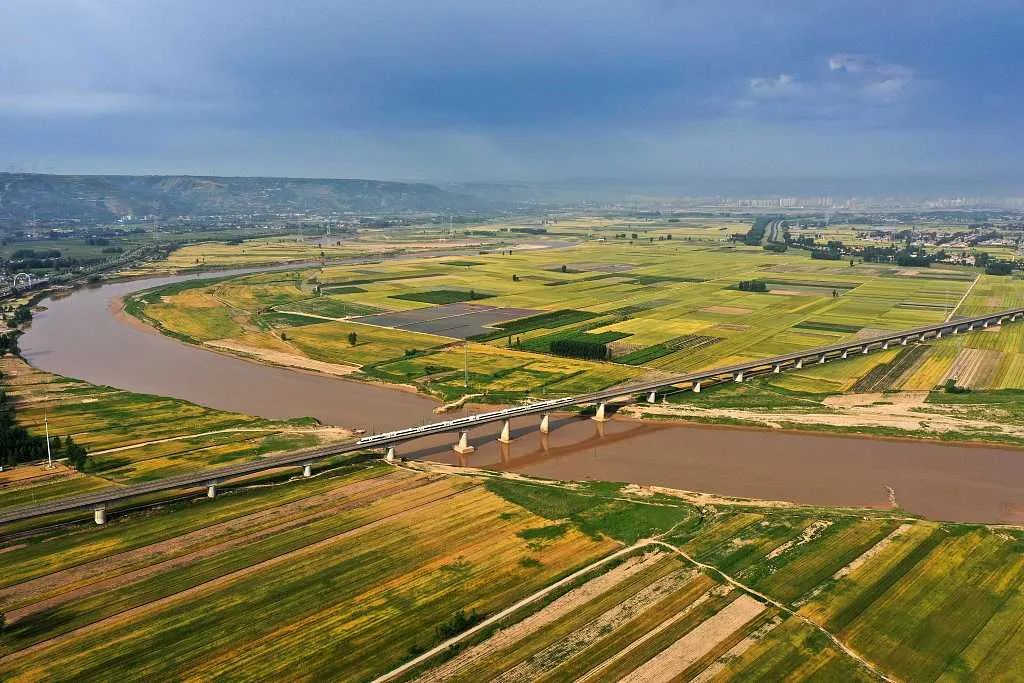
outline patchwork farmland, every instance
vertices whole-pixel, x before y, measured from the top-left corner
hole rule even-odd
[[[506,403],[602,389],[623,381],[670,372],[685,372],[880,334],[889,331],[1011,307],[1024,302],[1024,282],[953,266],[904,268],[895,265],[812,260],[803,252],[776,253],[744,246],[722,246],[718,227],[690,227],[672,240],[589,242],[547,250],[484,250],[467,260],[437,257],[249,275],[208,283],[177,285],[137,296],[128,309],[178,338],[252,357],[352,377],[408,384],[448,402],[471,394],[476,401]],[[977,393],[1024,389],[1024,332],[1020,326],[946,338],[820,366],[812,365],[758,382],[807,403],[850,392],[937,392],[950,382]],[[764,280],[767,292],[740,291],[739,281]],[[546,239],[572,235],[573,228],[565,224]],[[663,237],[676,228],[658,228],[652,233]]]
[[[300,670],[315,678],[415,680],[716,680],[805,677],[850,680],[929,680],[977,669],[1014,677],[1021,645],[1017,599],[1024,576],[1020,531],[932,523],[889,513],[767,506],[750,501],[610,484],[576,485],[444,471],[424,465],[412,470],[352,461],[290,486],[239,486],[213,501],[179,502],[150,514],[131,514],[104,528],[42,528],[26,541],[1,541],[7,571],[0,581],[0,607],[8,618],[0,649],[0,670],[6,680],[103,678],[113,664],[159,677],[282,676]],[[947,628],[929,628],[940,617]]]

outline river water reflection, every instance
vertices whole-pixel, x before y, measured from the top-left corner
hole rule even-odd
[[[575,417],[556,419],[551,435],[542,438],[532,418],[513,422],[515,441],[508,447],[496,443],[497,426],[478,428],[472,435],[478,451],[461,459],[463,464],[563,479],[627,481],[723,494],[827,505],[887,507],[891,487],[900,506],[909,512],[939,519],[993,522],[1024,522],[1024,452],[1019,450],[719,428],[617,419],[603,425]],[[205,406],[277,419],[312,416],[325,423],[381,431],[437,419],[432,399],[382,386],[265,366],[194,347],[153,332],[117,313],[116,302],[128,293],[196,276],[179,276],[130,281],[79,290],[66,297],[45,300],[21,344],[25,357],[37,368],[103,385],[185,399]],[[399,455],[459,463],[461,458],[450,450],[451,437],[435,437],[406,445]]]

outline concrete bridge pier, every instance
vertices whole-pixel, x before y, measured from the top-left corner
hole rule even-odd
[[[844,349],[841,356],[842,359],[847,359],[849,354],[849,350],[848,349]]]
[[[862,354],[865,354],[869,353],[870,348],[870,344],[865,344],[862,348]]]
[[[952,333],[953,335],[957,335],[959,332],[959,326],[954,326],[952,329]]]
[[[692,391],[695,393],[700,393],[701,391],[701,381],[700,383],[699,381],[694,383],[692,387]]]
[[[908,343],[910,338],[908,337],[904,337],[901,341],[901,345],[906,346]]]
[[[213,481],[208,483],[207,488],[207,497],[212,499],[216,497],[216,492],[217,482]]]
[[[312,463],[306,463],[303,465],[302,476],[308,478],[312,476]]]
[[[743,381],[744,376],[742,371],[740,371],[736,373],[734,377],[734,381],[738,383],[742,383]]]
[[[453,448],[453,450],[461,455],[469,454],[475,451],[475,447],[474,447],[468,443],[468,431],[460,431],[460,435],[458,443]]]
[[[508,444],[511,442],[510,429],[510,421],[507,419],[503,421],[502,429],[499,436],[498,441],[504,444]]]
[[[540,422],[539,431],[543,434],[549,434],[550,430],[550,418],[549,414],[545,413],[542,417]]]
[[[776,363],[773,367],[773,374],[780,374],[782,365],[780,364],[782,363]]]
[[[385,462],[393,462],[396,456],[395,454],[395,450],[394,446],[388,446],[386,451],[385,458]]]
[[[94,522],[98,525],[102,525],[106,523],[106,504],[98,504],[93,508],[94,514]]]
[[[937,330],[935,334],[935,339],[941,339],[942,337],[942,330],[940,329],[941,330]]]
[[[648,396],[647,398],[647,402],[652,404],[656,402],[656,393],[655,391],[651,391]]]
[[[594,415],[593,420],[599,422],[604,422],[608,420],[606,413],[606,406],[605,402],[600,402],[596,410]]]
[[[890,343],[889,341],[885,341],[882,346],[882,350],[888,350]]]
[[[989,326],[989,322],[991,321],[985,320],[982,325],[983,328],[988,328]]]
[[[826,361],[826,354],[822,353],[819,359],[818,364],[824,364]]]
[[[803,365],[803,359],[801,358],[796,361],[794,368],[795,369],[802,369]]]

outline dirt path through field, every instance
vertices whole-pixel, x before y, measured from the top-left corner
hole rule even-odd
[[[980,279],[982,274],[977,275],[956,305],[951,310],[946,318],[946,322],[951,321],[956,312],[964,302]]]
[[[131,450],[157,444],[227,433],[267,433],[310,434],[318,437],[322,444],[325,439],[334,440],[340,440],[352,436],[352,431],[341,428],[335,427],[289,428],[268,427],[266,428],[228,428],[140,442],[128,445],[103,450],[93,451],[89,454],[95,456]]]
[[[485,641],[461,653],[456,657],[417,678],[418,683],[437,683],[457,675],[462,670],[500,650],[506,649],[588,602],[610,590],[619,583],[648,567],[665,555],[659,551],[630,558],[619,565],[563,595],[541,610],[514,624],[499,631]]]
[[[721,610],[698,625],[660,653],[643,664],[623,679],[623,683],[668,683],[709,652],[727,637],[747,624],[763,612],[767,608],[764,604],[745,594],[741,594]]]

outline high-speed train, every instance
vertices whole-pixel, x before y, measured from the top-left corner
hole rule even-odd
[[[554,399],[501,410],[478,414],[447,421],[440,422],[367,436],[359,439],[356,443],[360,445],[370,445],[383,442],[387,442],[448,431],[485,422],[507,419],[517,416],[574,404],[577,400],[573,396],[560,399]]]

